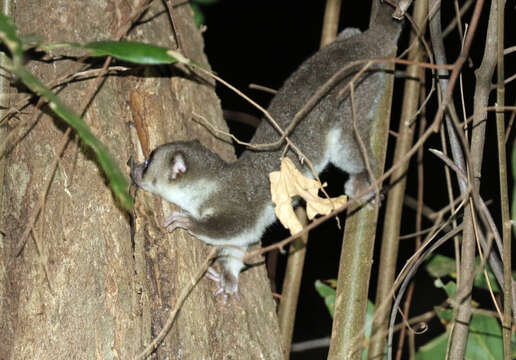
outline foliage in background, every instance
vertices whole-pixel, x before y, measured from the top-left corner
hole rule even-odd
[[[503,347],[502,330],[499,320],[495,316],[488,313],[482,313],[474,312],[471,319],[470,326],[470,331],[466,351],[466,358],[474,360],[489,359],[504,359]],[[437,315],[441,322],[446,328],[445,332],[419,348],[415,358],[418,360],[427,360],[441,358],[445,358],[447,353],[448,342],[450,338],[451,324],[453,324],[453,310],[436,306],[435,309]],[[456,278],[456,267],[454,259],[440,255],[436,255],[431,258],[426,267],[430,275],[435,278],[434,285],[438,288],[444,289],[449,299],[453,299],[457,291],[457,284],[453,281],[443,282],[441,278],[446,277]],[[477,270],[474,285],[477,289],[488,290],[489,288],[483,272]],[[491,288],[497,293],[500,292],[494,276],[487,265],[486,267]],[[516,339],[513,332],[512,344],[513,350],[513,359],[516,358]],[[477,269],[480,270],[481,266],[480,262],[477,257]]]
[[[466,356],[468,360],[504,359],[503,349],[502,330],[499,320],[493,315],[486,311],[485,313],[473,313],[471,321]],[[453,309],[436,306],[434,309],[439,319],[445,328],[444,332],[419,348],[416,354],[416,360],[422,360],[445,359],[447,353],[450,336],[450,328],[453,323]],[[453,299],[457,290],[457,285],[453,280],[443,283],[442,278],[449,277],[456,279],[456,267],[454,258],[436,254],[427,263],[426,270],[435,279],[434,286],[445,291],[449,299]],[[315,288],[324,301],[329,312],[332,317],[334,312],[336,291],[336,279],[327,280],[328,285],[320,281],[316,281]],[[365,338],[369,340],[374,312],[374,304],[368,300],[365,330]],[[473,284],[477,289],[488,290],[489,288],[483,272],[478,270]],[[486,266],[491,287],[496,294],[500,292],[494,276],[487,265]],[[512,346],[513,350],[513,359],[516,359],[516,337],[513,332]],[[477,260],[477,270],[483,269]]]
[[[324,300],[326,306],[332,318],[333,318],[335,305],[336,291],[336,287],[337,283],[336,279],[330,279],[325,281],[330,285],[325,284],[321,281],[317,280],[315,283],[315,287],[317,292]],[[374,304],[368,299],[366,309],[365,330],[364,335],[367,343],[371,335],[374,312]],[[367,360],[368,349],[366,348],[362,351],[361,358],[363,360]]]
[[[426,269],[431,276],[435,278],[441,278],[449,276],[456,280],[456,264],[454,259],[449,257],[438,254],[436,254],[427,263]],[[489,287],[486,278],[483,273],[481,264],[478,258],[476,260],[476,275],[474,281],[474,286],[484,290],[489,290]],[[489,284],[494,292],[501,292],[495,277],[490,268],[489,264],[485,264],[489,281]],[[513,272],[513,277],[516,277],[516,272]]]

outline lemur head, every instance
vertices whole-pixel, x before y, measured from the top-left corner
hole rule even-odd
[[[214,153],[203,146],[197,141],[179,141],[161,145],[156,148],[144,162],[135,165],[131,165],[131,178],[133,183],[147,191],[166,198],[165,193],[175,189],[180,189],[187,185],[197,183],[203,179],[213,179],[219,169],[223,168],[225,163]]]

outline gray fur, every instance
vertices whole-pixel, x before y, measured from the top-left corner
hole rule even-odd
[[[171,143],[160,146],[153,153],[148,164],[142,163],[132,168],[131,177],[135,183],[146,190],[159,195],[183,208],[186,212],[173,214],[176,227],[183,227],[204,242],[215,245],[236,245],[245,250],[248,245],[259,241],[265,230],[275,219],[270,199],[268,174],[279,169],[283,148],[273,151],[257,151],[249,149],[234,163],[225,163],[215,154],[196,141]],[[363,33],[346,30],[333,42],[308,59],[287,80],[272,101],[268,111],[282,128],[286,129],[295,115],[315,92],[329,80],[331,76],[354,60],[384,57],[390,55],[395,47],[402,25],[393,21],[390,16],[392,9],[386,5],[381,5],[377,20],[371,28]],[[362,152],[355,138],[349,95],[349,90],[341,100],[336,95],[363,65],[351,69],[344,80],[331,90],[319,102],[298,124],[289,137],[312,162],[317,170],[321,171],[331,162],[351,176],[346,186],[346,193],[353,197],[364,187],[369,185]],[[361,77],[355,85],[355,106],[358,131],[370,155],[369,134],[372,111],[377,105],[387,77],[381,65],[377,65]],[[221,291],[227,294],[233,294],[237,292],[238,274],[244,265],[238,258],[222,261]],[[272,143],[280,137],[267,120],[263,120],[251,142],[255,144]],[[173,180],[170,175],[171,160],[176,153],[181,153],[185,159],[186,171]],[[288,154],[305,174],[311,174],[307,166],[300,163],[298,157],[290,150]],[[374,169],[373,158],[370,162]]]

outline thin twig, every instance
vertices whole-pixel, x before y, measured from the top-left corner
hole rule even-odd
[[[35,207],[31,212],[25,229],[19,241],[17,248],[15,252],[15,256],[19,256],[24,248],[27,238],[29,234],[33,228],[40,211],[44,205],[48,191],[54,175],[60,157],[69,141],[69,135],[71,131],[71,127],[69,126],[61,138],[61,141],[58,146],[56,150],[56,155],[52,163],[49,168],[53,170],[49,173],[45,182],[44,183],[43,191],[40,192],[40,195]]]
[[[312,175],[319,184],[320,191],[324,194],[327,199],[331,199],[330,198],[323,186],[318,173],[315,169],[311,160],[299,149],[297,145],[292,142],[287,136],[285,131],[280,126],[271,116],[268,111],[251,99],[239,90],[221,78],[209,71],[200,67],[194,67],[203,73],[211,77],[230,89],[261,111],[273,126],[284,138],[288,146],[284,150],[285,153],[289,147],[296,153],[301,163],[306,163],[311,172]],[[260,149],[260,144],[249,144],[247,145],[255,149]]]
[[[175,37],[177,48],[183,55],[187,56],[182,45],[181,34],[180,30],[176,25],[176,21],[173,20],[177,18],[177,13],[172,2],[172,0],[163,0],[168,11],[167,12],[172,29],[173,32]]]
[[[273,95],[277,94],[277,90],[261,85],[257,84],[250,83],[252,84],[249,84],[249,88],[261,91],[272,94]]]
[[[486,240],[481,231],[478,235],[481,244],[486,254],[488,254],[489,263],[494,274],[501,288],[503,288],[505,283],[502,267],[500,260],[493,251],[490,251],[491,247],[491,242]],[[485,218],[485,226],[490,230],[492,235],[489,239],[494,238],[500,252],[503,253],[502,241],[495,223],[488,209],[486,204],[480,196],[475,202],[483,219]],[[439,151],[430,149],[430,151],[442,160],[461,177],[465,178],[466,176],[450,159],[446,157]],[[513,297],[512,295],[512,308],[516,310],[516,282],[511,279]]]
[[[514,123],[516,116],[516,106],[513,106],[514,110],[512,110],[511,114],[505,134],[505,142],[507,143],[509,139],[510,132]]]
[[[474,2],[473,0],[469,0],[464,3],[460,9],[459,13],[456,16],[448,25],[442,33],[443,38],[446,38],[454,29],[458,25],[459,32],[459,36],[462,38],[463,36],[460,21],[465,12],[468,11],[471,6]]]
[[[14,255],[19,256],[25,245],[28,235],[32,229],[41,210],[45,203],[46,198],[49,189],[60,158],[68,143],[71,130],[69,126],[62,137],[56,152],[56,156],[50,167],[49,175],[44,183],[45,184],[34,209],[31,210],[31,214],[29,216],[29,221],[20,239]],[[84,102],[81,107],[82,109],[81,113],[84,113],[96,93],[111,62],[111,57],[107,57],[101,70],[96,80],[90,87],[89,95],[84,97]],[[153,0],[148,1],[142,1],[135,9],[144,9],[146,8],[145,4],[149,5]],[[141,14],[133,11],[131,18],[137,19]],[[124,27],[127,32],[131,26],[126,24]]]
[[[446,93],[435,117],[434,130],[438,131],[439,125],[445,111],[452,100],[452,96],[456,81],[464,63],[468,57],[479,20],[482,7],[484,0],[478,0],[476,4],[470,25],[470,30],[464,42],[464,46],[458,58],[453,66],[452,72],[449,79],[449,84],[446,90]]]
[[[44,186],[43,190],[40,194],[40,196],[35,208],[31,210],[31,214],[29,217],[29,221],[27,226],[19,241],[15,255],[19,257],[26,243],[27,237],[32,229],[39,214],[45,203],[47,195],[59,161],[68,143],[71,130],[69,126],[62,137],[56,152],[56,156],[50,167],[51,171],[50,171]],[[99,73],[97,80],[90,88],[90,92],[89,96],[86,96],[84,106],[82,107],[84,112],[99,87],[103,77],[103,73]],[[105,72],[111,61],[111,57],[108,57],[105,62],[103,68]]]
[[[318,226],[322,223],[334,217],[340,213],[346,210],[351,202],[347,202],[347,203],[328,214],[317,219],[304,228],[299,233],[292,235],[277,243],[248,253],[244,256],[244,260],[254,257],[275,249],[279,249],[291,242],[296,238]],[[404,156],[379,178],[374,183],[380,184],[392,175],[392,173],[410,159],[414,154],[426,141],[433,133],[432,127],[429,127],[412,147]],[[370,186],[365,188],[361,193],[357,195],[357,199],[366,195],[375,189],[376,184],[371,184]]]
[[[289,248],[287,263],[282,289],[282,294],[278,310],[278,321],[282,338],[284,347],[284,351],[285,359],[288,359],[290,351],[293,333],[294,333],[294,326],[301,282],[306,251],[306,247],[308,240],[308,232],[301,237],[297,239]],[[295,209],[297,216],[301,223],[305,226],[308,220],[305,211],[301,206]]]
[[[466,158],[470,161],[469,168],[472,179],[471,183],[473,196],[476,203],[479,196],[480,180],[485,139],[486,113],[482,110],[486,105],[488,100],[492,75],[496,64],[496,44],[489,40],[496,39],[496,1],[492,1],[486,37],[484,56],[481,64],[476,73],[476,85],[474,99],[474,118],[471,143],[471,156]],[[451,340],[450,353],[451,358],[461,359],[465,356],[467,340],[469,331],[469,323],[472,311],[471,294],[475,270],[475,234],[479,234],[474,227],[475,210],[474,206],[470,206],[465,209],[464,222],[464,230],[462,244],[461,270],[459,274],[461,283],[458,288],[456,300],[460,302],[457,308]],[[472,38],[482,10],[483,1],[479,0],[476,4],[467,37],[464,42],[464,50],[469,48],[472,43]],[[446,91],[451,94],[452,79],[450,79],[450,85]]]
[[[503,289],[504,309],[502,324],[503,332],[504,354],[505,360],[512,360],[512,346],[511,342],[512,330],[512,287],[511,244],[512,224],[509,212],[509,200],[507,166],[507,160],[505,142],[505,116],[504,112],[496,112],[496,120],[499,176],[503,242],[503,251],[504,277],[505,285]],[[497,23],[497,106],[505,106],[504,58],[504,15],[505,1],[497,0],[498,4]]]
[[[393,331],[395,316],[404,293],[406,288],[410,282],[410,281],[419,267],[428,257],[431,254],[439,247],[462,230],[462,225],[457,227],[450,232],[446,234],[438,240],[431,246],[418,258],[414,261],[401,284],[399,289],[398,294],[392,308],[391,317],[389,328],[388,343],[388,349],[387,353],[388,357],[388,360],[392,360],[392,354],[390,350],[392,347]],[[426,246],[424,245],[420,248],[422,249]]]
[[[350,98],[352,113],[353,129],[356,141],[359,145],[360,151],[362,155],[369,178],[373,183],[375,187],[375,202],[376,206],[380,205],[381,198],[380,187],[376,179],[370,164],[369,155],[365,144],[359,132],[357,123],[356,114],[355,102],[354,97],[354,86],[353,82],[350,82]]]
[[[379,332],[386,333],[391,297],[387,295],[392,289],[396,271],[396,265],[399,251],[400,229],[402,219],[403,199],[406,188],[408,161],[396,170],[390,180],[390,186],[385,207],[384,227],[382,236],[378,282],[375,297],[377,303],[381,301],[386,302],[386,306],[376,309],[377,320],[373,322],[373,335]],[[412,120],[418,111],[421,87],[420,79],[424,69],[416,65],[409,65],[406,71],[408,76],[404,83],[404,91],[399,130],[399,136],[396,141],[394,156],[395,162],[409,150],[413,141],[414,130],[416,125]],[[424,58],[424,52],[419,39],[424,37],[424,32],[427,13],[427,5],[425,1],[417,1],[413,10],[413,28],[423,29],[413,33],[410,40],[412,44],[408,53],[408,59],[415,62],[421,62]],[[369,359],[375,358],[384,352],[385,344],[385,336],[374,341],[369,348]],[[400,356],[405,334],[405,327],[400,335],[398,347]],[[411,302],[407,299],[406,306]]]
[[[284,131],[280,131],[272,118],[264,108],[254,102],[241,92],[215,75],[201,68],[197,67],[196,68],[217,80],[235,92],[249,102],[264,114],[267,118],[275,127],[281,135],[280,139],[272,143],[258,144],[254,144],[243,142],[239,142],[242,144],[256,150],[269,151],[277,150],[282,144],[298,123],[320,100],[324,95],[344,78],[349,75],[351,69],[356,66],[364,64],[364,68],[359,71],[360,75],[355,75],[354,81],[358,80],[359,76],[363,74],[365,70],[375,64],[387,63],[391,63],[409,65],[416,65],[424,68],[433,69],[452,69],[453,65],[439,65],[423,62],[393,58],[378,58],[376,59],[363,59],[354,61],[348,64],[336,73],[322,86],[313,94],[301,109],[297,113]],[[339,92],[339,96],[343,96],[345,92],[349,90],[348,85]],[[216,131],[221,133],[221,130]]]
[[[173,324],[177,314],[183,305],[188,296],[203,276],[212,262],[216,257],[218,247],[213,247],[204,262],[199,267],[197,271],[192,278],[190,283],[184,287],[178,297],[175,307],[170,312],[165,324],[159,333],[150,344],[146,346],[144,350],[135,357],[135,360],[142,360],[148,357],[153,352],[154,352],[163,340],[170,330]]]
[[[417,153],[417,172],[418,184],[416,210],[416,233],[420,233],[422,229],[422,225],[424,209],[424,153],[423,148],[420,148]],[[401,330],[397,354],[397,360],[401,360],[403,353],[403,345],[405,337],[405,330],[408,329],[409,345],[409,355],[411,360],[415,360],[415,332],[405,326]],[[407,293],[403,310],[406,317],[408,317],[413,293],[416,283],[412,281]],[[422,112],[419,129],[419,135],[421,135],[426,125],[426,114]],[[418,234],[415,243],[415,250],[418,251],[422,244],[422,234]],[[419,71],[419,77],[422,83],[425,75],[423,71]],[[421,102],[424,103],[424,94],[421,90],[420,94]],[[450,205],[450,209],[455,210]]]

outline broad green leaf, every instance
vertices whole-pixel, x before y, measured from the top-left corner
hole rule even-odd
[[[112,56],[114,58],[132,63],[146,65],[158,65],[180,63],[197,67],[202,67],[184,56],[182,54],[174,50],[151,44],[127,41],[108,41],[98,41],[85,44],[75,43],[68,43],[46,44],[40,45],[40,49],[47,51],[65,48],[75,48],[89,51],[89,56],[94,57]]]
[[[467,351],[466,356],[468,360],[503,359],[503,348],[502,329],[498,320],[490,316],[479,314],[473,314],[470,325],[470,333],[468,339]]]
[[[120,201],[122,206],[126,209],[130,209],[133,205],[133,201],[128,192],[129,183],[126,176],[123,174],[102,143],[95,137],[86,124],[80,117],[62,103],[58,97],[23,67],[17,67],[12,70],[28,88],[48,101],[50,107],[57,115],[68,123],[79,135],[82,141],[94,151],[105,173],[116,196]]]
[[[148,65],[171,64],[176,62],[189,63],[189,60],[185,58],[180,54],[164,47],[144,43],[124,41],[98,41],[82,45],[75,44],[74,47],[79,47],[91,51],[90,56],[96,57],[105,56],[111,56],[118,59],[132,63]]]
[[[457,286],[455,282],[451,281],[445,284],[439,279],[436,279],[434,282],[435,287],[444,289],[450,299],[453,295],[454,297],[457,291]]]
[[[435,306],[434,309],[442,324],[446,326],[453,321],[453,315],[454,314],[452,309],[444,308],[440,306]]]
[[[426,269],[432,277],[439,278],[449,276],[456,279],[456,273],[455,260],[452,258],[437,254],[436,254],[427,262]],[[484,272],[480,267],[480,262],[478,258],[476,260],[476,275],[474,281],[474,285],[475,287],[487,290],[489,289]],[[495,293],[501,291],[495,277],[490,268],[489,264],[486,265],[487,274],[492,288]],[[513,272],[513,278],[516,278],[516,272]]]
[[[442,334],[431,340],[424,345],[419,348],[416,354],[416,360],[427,360],[446,359],[446,352],[448,340],[448,331]]]
[[[436,254],[430,258],[425,267],[429,274],[433,277],[438,278],[446,276],[451,276],[455,278],[456,274],[455,273],[456,271],[455,260],[449,257],[444,256],[439,254]]]
[[[319,280],[318,279],[315,283],[315,287],[320,296],[324,299],[325,304],[332,318],[333,318],[335,305],[336,291],[335,289],[325,284]]]
[[[479,314],[473,314],[470,323],[470,330],[466,352],[466,359],[471,360],[503,360],[503,349],[502,330],[498,320],[490,316]],[[446,332],[428,342],[428,343],[420,347],[416,355],[416,360],[444,359],[446,355],[446,350],[449,337],[449,329]]]

